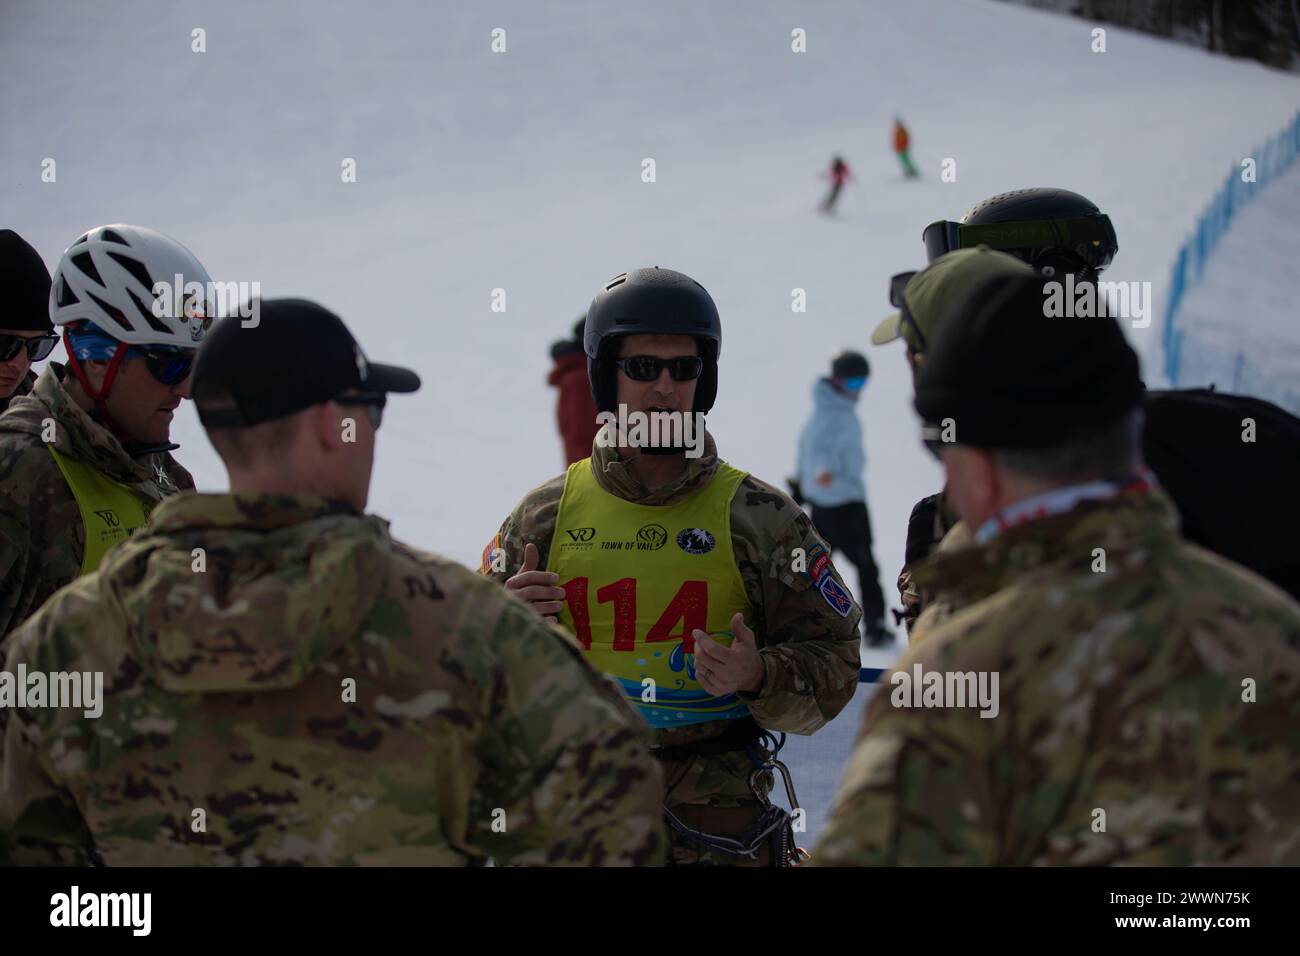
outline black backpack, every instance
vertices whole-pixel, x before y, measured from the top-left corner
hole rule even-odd
[[[1204,389],[1150,391],[1145,398],[1146,425],[1143,440],[1144,459],[1180,509],[1184,537],[1262,575],[1300,601],[1300,419],[1266,400]],[[1254,420],[1254,442],[1243,441],[1244,419]]]

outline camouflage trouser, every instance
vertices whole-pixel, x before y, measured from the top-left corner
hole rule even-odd
[[[756,766],[753,758],[764,761],[771,754],[760,742],[751,745],[754,758],[743,750],[714,755],[662,761],[666,786],[665,807],[686,827],[709,835],[725,837],[742,842],[754,831],[765,808],[750,789],[749,779]],[[772,840],[767,840],[753,859],[703,845],[669,825],[668,832],[670,840],[669,865],[705,866],[773,866]],[[763,771],[758,780],[759,791],[766,795],[771,792],[773,784],[771,771]]]

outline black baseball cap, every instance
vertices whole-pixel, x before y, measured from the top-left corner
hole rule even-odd
[[[255,426],[337,398],[347,392],[378,393],[411,393],[420,387],[420,378],[412,369],[369,362],[340,317],[321,306],[305,299],[275,299],[254,301],[256,325],[237,315],[218,320],[205,337],[195,362],[191,389],[202,424],[206,429]],[[212,405],[213,397],[220,396],[221,406]]]

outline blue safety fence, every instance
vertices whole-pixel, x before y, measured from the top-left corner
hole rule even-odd
[[[1242,352],[1207,342],[1177,326],[1185,293],[1200,282],[1212,253],[1238,213],[1295,164],[1300,155],[1300,111],[1283,130],[1248,155],[1256,161],[1255,182],[1243,181],[1244,169],[1239,165],[1234,168],[1200,217],[1193,233],[1178,251],[1173,265],[1163,330],[1163,341],[1166,373],[1171,386],[1196,386],[1215,385],[1222,390],[1264,398],[1300,414],[1300,394],[1294,384],[1264,372]]]

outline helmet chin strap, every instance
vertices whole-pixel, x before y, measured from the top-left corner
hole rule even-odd
[[[119,342],[106,370],[102,390],[94,390],[72,347],[68,328],[64,326],[63,339],[68,358],[68,364],[81,388],[93,402],[95,411],[101,422],[123,443],[131,439],[116,422],[108,411],[106,400],[119,368],[127,353],[129,345]]]
[[[687,449],[686,444],[668,445],[655,445],[651,444],[641,445],[622,445],[621,443],[626,440],[626,435],[620,434],[618,426],[612,426],[619,447],[630,448],[640,455],[663,457],[684,454]]]
[[[676,446],[656,445],[648,445],[637,449],[642,455],[660,456],[683,455],[687,449],[685,445]]]
[[[649,443],[642,445],[629,446],[641,455],[659,457],[683,456],[693,446],[684,431],[670,430],[668,437],[675,443]],[[701,415],[700,426],[700,440],[703,441],[703,420]],[[693,411],[682,414],[693,416],[697,414]],[[619,435],[620,441],[625,441],[627,436]],[[664,434],[660,431],[659,438],[665,438]]]

